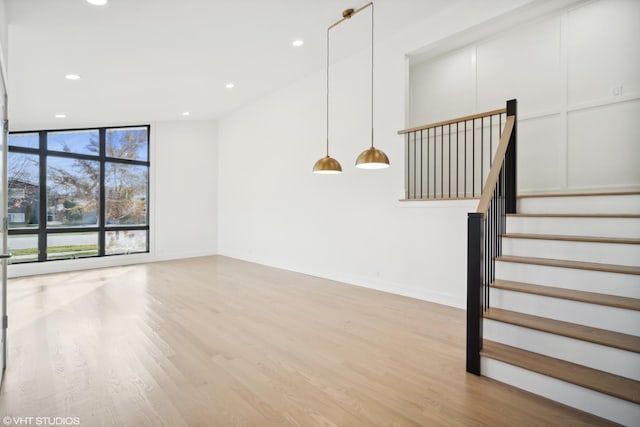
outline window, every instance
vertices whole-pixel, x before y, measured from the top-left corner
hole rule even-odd
[[[13,256],[9,262],[15,263],[143,253],[149,251],[148,193],[149,183],[149,126],[20,132],[9,133],[8,176],[8,195],[9,249]]]

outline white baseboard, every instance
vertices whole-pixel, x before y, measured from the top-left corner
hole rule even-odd
[[[421,289],[409,288],[394,282],[342,273],[330,273],[325,271],[313,270],[303,270],[290,265],[274,262],[270,262],[252,257],[240,256],[236,254],[228,253],[218,253],[221,255],[254,263],[330,280],[347,284],[413,298],[457,308],[466,309],[466,295],[458,295],[446,293],[436,292],[426,289]]]

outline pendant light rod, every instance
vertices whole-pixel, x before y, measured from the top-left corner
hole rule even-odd
[[[370,2],[371,8],[371,147],[374,148],[374,133],[373,129],[374,111],[374,6],[372,2]]]
[[[327,31],[327,47],[326,52],[327,50],[326,59],[326,156],[329,156],[329,86],[329,51],[330,53],[329,44],[330,41],[329,32],[330,27]]]

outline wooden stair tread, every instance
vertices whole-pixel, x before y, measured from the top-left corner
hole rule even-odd
[[[563,235],[541,234],[515,233],[508,233],[501,236],[504,238],[511,238],[528,239],[543,240],[566,241],[578,242],[597,243],[631,244],[636,245],[640,244],[640,239],[630,238],[598,237],[600,236],[579,236]]]
[[[536,198],[559,197],[582,197],[605,196],[627,196],[640,195],[640,192],[636,191],[623,191],[621,192],[586,192],[582,193],[578,192],[568,193],[558,193],[536,194],[520,194],[516,197],[519,199],[528,198]]]
[[[632,310],[640,311],[640,299],[611,295],[554,287],[526,283],[503,280],[496,280],[491,284],[494,288],[507,290],[563,299],[607,306]]]
[[[509,256],[504,256],[496,257],[496,261],[519,263],[539,265],[555,267],[570,268],[605,272],[609,272],[625,274],[640,275],[640,267],[623,265],[595,263],[576,261],[561,260],[529,257]]]
[[[511,214],[509,213],[505,215],[508,217],[527,217],[550,218],[598,218],[629,219],[635,219],[640,218],[640,214],[606,214],[588,213],[584,214],[576,213],[521,213]]]
[[[640,405],[640,382],[613,374],[597,370],[584,366],[495,342],[484,339],[481,355],[564,381],[635,403]]]
[[[485,318],[545,332],[616,348],[637,353],[640,353],[640,337],[586,326],[532,315],[496,308],[491,308],[484,312]]]

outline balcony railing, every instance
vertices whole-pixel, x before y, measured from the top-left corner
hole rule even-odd
[[[506,109],[500,109],[398,131],[399,135],[405,135],[405,200],[462,199],[480,197],[483,185],[489,173],[506,117]]]

